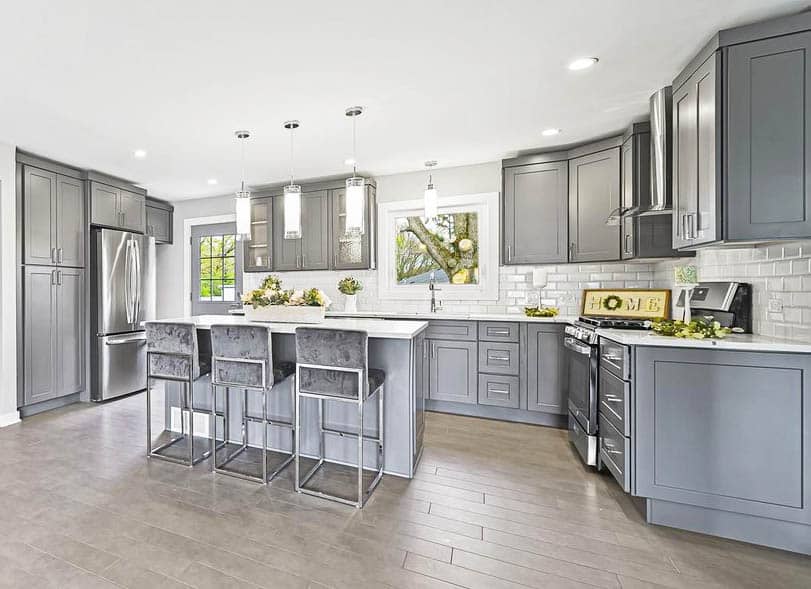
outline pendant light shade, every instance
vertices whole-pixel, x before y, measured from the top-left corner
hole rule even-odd
[[[434,160],[425,162],[425,166],[429,169],[429,176],[428,183],[424,192],[424,217],[428,219],[435,218],[438,214],[438,193],[432,181],[432,174],[430,174],[430,170],[438,164]]]
[[[293,183],[293,131],[300,126],[299,121],[295,120],[284,122],[284,128],[290,130],[290,184],[284,187],[284,239],[300,239],[302,235],[301,208],[301,187]]]
[[[353,130],[353,152],[352,156],[353,176],[346,180],[345,211],[345,234],[350,235],[359,235],[365,232],[365,179],[357,175],[356,138],[356,119],[364,111],[362,106],[346,108],[345,115],[352,118]]]
[[[236,192],[235,206],[236,226],[237,239],[250,238],[251,232],[251,208],[250,191],[246,189],[245,172],[245,145],[250,136],[249,132],[245,130],[235,131],[235,135],[241,144],[241,161],[242,169],[240,190]]]

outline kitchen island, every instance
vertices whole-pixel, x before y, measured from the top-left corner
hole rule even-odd
[[[369,366],[386,372],[384,421],[385,473],[412,478],[422,450],[424,423],[425,390],[423,377],[427,352],[424,333],[428,325],[425,321],[386,321],[370,319],[350,319],[328,318],[321,324],[264,323],[272,332],[274,362],[295,362],[295,328],[300,327],[316,327],[351,330],[362,330],[368,333]],[[203,315],[161,320],[168,322],[196,323],[201,356],[210,355],[210,329],[212,325],[255,324],[240,316]],[[315,456],[318,450],[317,402],[306,398],[302,401],[301,422],[301,449],[304,456]],[[356,463],[357,447],[354,439],[327,433],[325,452],[328,460],[348,464]],[[325,423],[329,429],[353,430],[357,428],[357,412],[345,404],[327,402],[325,409]],[[292,412],[288,384],[275,387],[269,399],[270,415],[279,420],[291,420]],[[180,388],[177,383],[165,383],[166,429],[178,429]],[[211,410],[210,380],[207,374],[196,381],[194,396],[195,408]],[[290,432],[271,427],[269,431],[269,447],[290,452]],[[369,435],[375,435],[377,426],[377,404],[370,403],[364,415],[364,430]],[[237,411],[232,411],[231,430],[232,441],[237,442],[236,436],[241,436],[241,418]],[[255,416],[261,412],[260,395],[249,395],[248,411]],[[251,445],[262,438],[258,424],[249,424]],[[376,448],[370,443],[367,455],[369,468],[375,468]],[[199,414],[200,423],[196,431],[207,431],[208,419]],[[221,403],[225,392],[219,392],[218,397]]]

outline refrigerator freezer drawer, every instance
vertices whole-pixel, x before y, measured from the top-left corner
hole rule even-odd
[[[101,401],[146,389],[146,337],[144,331],[113,336],[98,337],[96,342],[97,372],[94,379],[96,385],[93,391],[92,400]]]

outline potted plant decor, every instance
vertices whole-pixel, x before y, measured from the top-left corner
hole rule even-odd
[[[355,278],[350,276],[347,276],[339,281],[337,285],[340,292],[345,295],[345,303],[344,312],[357,312],[357,293],[363,289],[362,283]]]
[[[281,288],[281,281],[273,275],[267,277],[259,287],[243,295],[242,300],[246,318],[250,321],[267,322],[318,323],[324,321],[326,308],[332,303],[324,292],[317,288],[294,290],[285,290]]]

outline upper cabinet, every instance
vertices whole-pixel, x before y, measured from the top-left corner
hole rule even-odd
[[[503,167],[503,207],[502,256],[504,264],[533,264],[566,262],[568,258],[567,248],[568,238],[568,163],[565,158],[561,161],[553,161]]]
[[[147,197],[146,202],[146,234],[154,237],[156,244],[169,244],[173,243],[173,206],[165,201]]]
[[[811,169],[811,28],[811,14],[801,14],[719,32],[673,83],[673,195],[674,201],[673,234],[675,247],[690,248],[713,242],[756,242],[811,238],[811,186],[806,180]]]
[[[341,270],[374,268],[374,249],[376,224],[375,185],[371,181],[366,187],[365,230],[359,234],[346,234],[345,227],[346,206],[343,180],[302,186],[301,209],[301,237],[292,239],[284,237],[285,202],[281,190],[267,191],[252,199],[252,214],[251,236],[243,242],[246,272],[255,272],[311,270]]]
[[[86,214],[84,182],[67,170],[65,174],[21,163],[22,175],[21,195],[22,199],[22,264],[56,265],[70,267],[81,267],[85,266],[86,244]]]
[[[90,190],[91,224],[140,233],[146,233],[146,201],[145,190],[123,184],[116,180],[92,172],[87,174],[90,180]]]
[[[620,205],[620,147],[611,147],[604,150],[580,156],[569,161],[569,261],[574,262],[599,261],[612,261],[620,259],[620,226],[605,223],[607,219]]]

